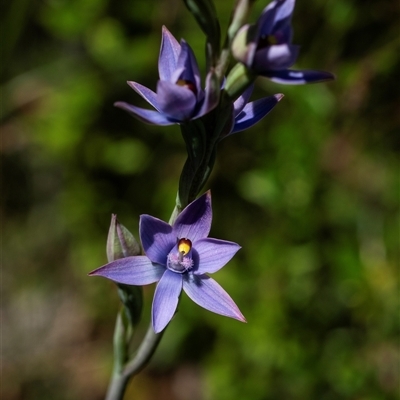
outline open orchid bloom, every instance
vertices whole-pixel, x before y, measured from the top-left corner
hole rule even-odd
[[[234,40],[232,47],[232,51],[235,58],[257,74],[267,77],[275,82],[285,84],[304,84],[325,81],[334,79],[334,76],[328,72],[312,70],[292,70],[288,69],[295,63],[299,52],[299,46],[293,45],[292,40],[293,32],[291,24],[291,19],[295,4],[295,0],[273,0],[265,9],[255,25],[244,25],[239,31]]]
[[[116,102],[115,106],[121,108],[140,120],[146,123],[158,125],[170,125],[183,122],[201,117],[215,107],[218,103],[219,98],[218,90],[213,90],[211,73],[207,76],[206,89],[202,90],[199,68],[193,52],[189,45],[183,40],[179,43],[164,25],[162,32],[162,39],[158,65],[160,79],[157,84],[156,92],[136,82],[131,81],[127,83],[149,103],[153,106],[155,110],[144,109],[124,102]]]
[[[211,199],[211,193],[207,192],[187,206],[177,218],[172,226],[167,223],[149,215],[141,215],[140,220],[140,236],[146,256],[132,256],[116,260],[90,273],[90,275],[103,276],[116,282],[131,285],[145,285],[158,282],[155,292],[152,309],[152,318],[153,328],[156,333],[161,332],[171,320],[176,310],[182,289],[196,303],[207,310],[245,322],[244,317],[232,299],[218,283],[206,274],[215,272],[222,268],[235,254],[241,248],[238,244],[218,239],[208,238],[212,220]]]
[[[277,94],[257,100],[252,102],[248,102],[253,90],[254,86],[252,85],[233,103],[234,123],[232,130],[229,134],[240,132],[253,126],[268,114],[283,97],[283,94]]]

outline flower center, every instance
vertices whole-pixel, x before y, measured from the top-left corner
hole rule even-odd
[[[197,93],[196,87],[194,83],[186,80],[180,79],[175,83],[179,86],[185,87],[186,88],[190,90],[196,95]]]
[[[168,254],[167,261],[167,268],[175,272],[180,273],[184,273],[193,266],[193,261],[190,255],[192,247],[192,244],[190,240],[185,238],[182,238],[178,240],[177,244],[172,251]]]
[[[257,48],[259,49],[267,47],[273,45],[278,44],[278,39],[273,35],[264,35],[260,37]]]

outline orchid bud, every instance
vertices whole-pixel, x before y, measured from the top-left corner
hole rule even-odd
[[[109,262],[126,257],[140,255],[141,251],[141,247],[132,234],[117,220],[117,216],[113,213],[107,240],[107,257]],[[122,303],[124,304],[124,311],[127,318],[132,326],[137,325],[140,320],[143,302],[142,288],[138,286],[134,286],[118,283],[118,294]]]
[[[141,252],[140,246],[133,235],[117,220],[117,216],[113,213],[112,217],[107,240],[107,258],[109,262],[111,262],[117,259],[125,257],[139,255]]]
[[[220,27],[216,11],[215,6],[212,0],[183,0],[189,10],[193,15],[201,28],[207,37],[207,41],[209,45],[207,48],[207,52],[212,61],[211,65],[214,65],[219,53],[220,47]]]
[[[232,69],[228,75],[225,86],[225,90],[229,97],[234,100],[240,95],[248,88],[252,85],[256,77],[244,64],[238,63]]]

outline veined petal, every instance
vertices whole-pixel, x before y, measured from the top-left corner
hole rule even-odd
[[[253,102],[248,103],[244,108],[242,112],[237,116],[235,120],[235,124],[231,134],[247,129],[254,125],[267,115],[274,107],[283,97],[283,94],[276,94],[276,95],[257,100]]]
[[[302,84],[323,82],[335,79],[335,76],[329,72],[313,70],[282,70],[278,71],[267,71],[260,74],[277,83],[284,84],[298,85]]]
[[[131,285],[146,285],[159,281],[165,270],[165,267],[153,264],[147,256],[132,256],[129,257],[118,259],[95,270],[89,273],[90,276],[100,276],[105,277],[116,282]]]
[[[160,50],[158,66],[160,79],[163,80],[169,81],[172,75],[176,69],[179,55],[181,48],[180,44],[178,42],[164,25],[162,28],[162,40]]]
[[[267,70],[276,70],[285,69],[293,65],[297,58],[299,50],[299,46],[293,45],[282,44],[278,45],[273,45],[262,48],[256,51],[253,63],[253,69],[257,72],[261,73]]]
[[[172,119],[170,119],[166,116],[157,111],[149,110],[134,106],[125,102],[117,102],[113,105],[126,111],[133,116],[143,122],[150,124],[166,126],[175,124],[179,122]]]
[[[201,239],[193,243],[193,247],[198,254],[198,266],[193,273],[197,275],[201,275],[205,273],[214,273],[226,265],[241,247],[237,244],[233,242],[210,238],[204,238],[206,239]]]
[[[172,318],[176,310],[182,288],[182,276],[183,275],[166,270],[159,282],[156,288],[153,301],[152,310],[152,322],[155,333],[159,333],[165,328]]]
[[[200,276],[187,274],[183,281],[183,289],[189,297],[193,301],[200,306],[208,310],[218,314],[236,319],[243,322],[247,322],[237,306],[232,299],[220,285],[214,280],[206,275]]]
[[[158,102],[161,112],[169,117],[179,121],[184,121],[190,119],[193,115],[196,104],[196,96],[191,90],[185,87],[165,81],[159,81],[157,85],[157,94]]]
[[[140,95],[158,111],[160,111],[160,110],[157,99],[157,95],[155,92],[148,88],[136,82],[131,81],[127,81],[128,85],[133,89]]]
[[[167,256],[176,243],[176,237],[173,232],[171,225],[159,219],[146,214],[140,216],[139,227],[140,236],[143,248],[147,256],[151,261],[165,266],[167,261]]]
[[[245,90],[239,98],[235,101],[233,105],[234,107],[234,116],[236,117],[244,108],[248,101],[249,100],[254,88],[254,84],[253,83],[250,87]]]
[[[178,216],[173,226],[173,231],[176,237],[189,239],[193,242],[200,239],[207,237],[210,231],[212,219],[211,198],[211,192],[207,190],[207,192],[187,206]]]

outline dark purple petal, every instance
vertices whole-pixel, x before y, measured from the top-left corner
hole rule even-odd
[[[117,102],[113,105],[126,111],[133,116],[143,122],[150,124],[166,126],[168,125],[172,125],[179,122],[170,119],[165,116],[157,111],[149,110],[134,106],[124,102]]]
[[[182,288],[182,276],[183,275],[166,270],[164,274],[161,278],[156,288],[153,301],[152,312],[152,322],[155,333],[159,333],[165,328],[172,318],[176,310]]]
[[[128,85],[132,88],[157,110],[160,111],[160,110],[157,99],[157,94],[151,90],[144,86],[138,83],[131,81],[127,81]]]
[[[146,285],[159,281],[165,270],[164,266],[152,264],[148,257],[144,256],[130,256],[132,257],[121,258],[103,266],[89,273],[90,276],[100,276],[105,277],[116,282],[131,285]]]
[[[177,85],[170,82],[163,81],[159,81],[157,85],[157,97],[160,110],[165,115],[178,121],[184,121],[189,119],[192,117],[196,104],[196,98],[194,93],[186,87]]]
[[[231,133],[232,134],[249,128],[258,122],[268,114],[274,107],[284,96],[281,94],[276,94],[276,95],[257,100],[246,105],[243,110],[236,118],[234,127]]]
[[[329,72],[312,70],[283,70],[279,71],[267,71],[260,74],[277,83],[284,84],[299,85],[301,84],[314,83],[332,80],[335,79],[335,76]]]
[[[181,48],[180,44],[178,42],[165,26],[163,26],[162,31],[162,39],[160,51],[159,58],[158,66],[160,79],[163,80],[170,81],[172,75],[176,69],[179,55]]]
[[[167,261],[167,256],[176,243],[176,237],[172,229],[171,225],[157,218],[145,214],[140,216],[139,227],[140,236],[143,248],[147,256],[151,261],[165,266]]]
[[[200,239],[207,237],[210,231],[212,219],[211,198],[211,192],[209,191],[188,205],[178,216],[173,226],[173,231],[176,237],[189,239],[193,242]]]
[[[242,111],[249,100],[254,88],[254,87],[253,83],[249,88],[247,88],[239,98],[235,101],[233,105],[234,107],[234,115],[235,117]]]
[[[199,275],[206,273],[214,273],[226,265],[241,247],[237,244],[233,242],[210,238],[201,239],[193,243],[193,247],[198,254],[198,265],[194,273]]]
[[[192,301],[204,308],[215,313],[236,319],[243,322],[247,322],[235,303],[222,287],[213,279],[205,275],[201,276],[187,275],[183,281],[183,289]]]
[[[293,65],[297,58],[299,50],[299,46],[283,44],[279,45],[274,45],[265,47],[260,49],[256,51],[252,67],[256,72],[261,73],[268,70],[277,70],[284,69],[288,68]]]
[[[259,29],[259,35],[269,35],[273,34],[275,30],[281,29],[290,23],[295,4],[295,0],[275,0],[269,4],[264,10],[262,14],[257,22]]]

